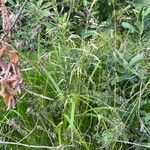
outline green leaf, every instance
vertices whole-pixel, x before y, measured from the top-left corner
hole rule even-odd
[[[51,6],[52,4],[52,2],[46,2],[46,3],[42,5],[40,9],[45,9]]]
[[[50,10],[45,9],[43,10],[41,10],[40,13],[40,19],[44,18],[42,17],[47,17],[51,15],[52,14],[48,11]]]
[[[150,113],[145,113],[145,122],[149,122],[148,121],[150,122]]]
[[[70,119],[71,117],[70,122],[70,126],[72,133],[71,131],[72,141],[73,139],[73,133],[74,125],[75,113],[75,109],[76,105],[75,104],[75,100],[73,98],[72,101],[71,111],[71,115]]]
[[[144,58],[144,54],[143,53],[139,54],[139,53],[134,57],[133,57],[129,63],[129,68],[131,66],[137,62],[143,59]]]
[[[150,29],[150,9],[149,9],[145,12],[144,17],[144,30],[148,29],[149,27]]]
[[[143,8],[141,7],[146,7],[150,5],[150,1],[148,0],[133,0],[132,4],[136,9],[141,10]]]
[[[89,30],[82,32],[82,38],[84,38],[84,39],[94,35],[96,32],[95,30]]]
[[[14,0],[7,0],[7,2],[11,4],[13,6],[16,4],[12,1]]]
[[[120,76],[118,76],[112,80],[111,85],[113,85],[122,81],[129,79],[131,77],[127,74]]]
[[[43,0],[39,0],[38,2],[37,0],[37,7],[40,8],[43,2]]]
[[[136,30],[134,26],[127,22],[122,22],[122,24],[123,28],[128,29],[133,33],[135,32],[139,33],[140,32]]]
[[[120,64],[126,68],[127,66],[128,68],[128,63],[125,59],[122,53],[121,53],[117,51],[113,53],[114,55],[115,60],[117,60]]]

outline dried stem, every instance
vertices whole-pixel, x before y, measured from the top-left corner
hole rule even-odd
[[[22,12],[28,0],[25,0],[17,15],[9,30],[10,32],[14,27]],[[6,33],[1,37],[0,42],[8,35],[8,32]]]

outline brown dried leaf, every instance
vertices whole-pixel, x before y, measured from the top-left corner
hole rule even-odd
[[[14,64],[16,64],[19,60],[19,58],[16,51],[10,51],[10,62]]]
[[[2,48],[4,47],[0,48],[0,58],[2,58],[4,52],[4,48]]]
[[[1,61],[3,60],[0,60],[0,72],[1,70],[0,74],[1,76],[5,74],[7,69],[7,65],[6,64]]]
[[[1,42],[0,51],[0,84],[1,88],[0,92],[0,96],[2,96],[8,109],[9,109],[15,106],[16,101],[15,96],[16,98],[17,93],[20,93],[20,89],[21,77],[20,70],[16,65],[19,60],[17,53],[9,43],[7,43],[9,40],[11,34],[12,22],[14,19],[13,15],[11,14],[10,13],[5,4],[7,2],[4,0],[0,0],[1,7],[1,11],[3,24],[3,30],[4,34],[1,39],[5,41],[3,41]],[[9,54],[10,60],[10,62],[6,62],[7,60],[6,58],[5,63],[2,58],[6,55],[4,55],[4,50],[6,50],[6,54]]]
[[[3,86],[5,85],[1,85],[0,97],[1,96],[2,96],[7,107],[7,109],[9,109],[13,107],[15,107],[15,100],[16,92],[7,85]]]
[[[11,21],[9,12],[5,4],[5,0],[1,0],[1,8],[2,6],[1,10],[3,22],[3,26],[4,34],[9,34],[10,30],[9,32],[11,25]]]
[[[19,88],[20,84],[19,86],[20,80],[20,72],[19,72],[17,67],[13,64],[9,63],[5,70],[4,74],[4,78],[3,76],[0,81],[1,87],[0,96],[2,96],[4,100],[7,107],[7,109],[13,108],[15,105],[15,98],[17,94],[18,91],[18,93],[20,92]]]
[[[6,91],[4,94],[4,100],[8,110],[9,109],[12,107],[12,102],[14,99],[14,98],[10,93]]]
[[[5,84],[6,83],[8,84],[13,82],[17,80],[18,80],[18,75],[13,75],[15,76],[12,76],[5,80]]]
[[[19,78],[21,84],[22,81],[21,76],[21,72],[19,68],[17,66],[16,71]]]

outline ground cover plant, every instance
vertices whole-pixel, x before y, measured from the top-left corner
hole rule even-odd
[[[104,150],[146,150],[150,148],[150,48],[150,4],[149,0],[100,0],[75,0],[28,0],[17,21],[11,33],[11,38],[9,42],[17,51],[20,59],[18,66],[21,70],[22,77],[21,94],[17,96],[17,106],[13,109],[7,110],[2,99],[0,103],[0,149],[59,149],[72,150],[76,149],[87,150],[93,150],[97,149]],[[16,16],[23,5],[25,0],[7,0],[6,5],[11,15]],[[1,17],[0,21],[1,31],[3,35],[3,18]]]

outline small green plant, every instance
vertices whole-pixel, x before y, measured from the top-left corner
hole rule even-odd
[[[136,33],[140,35],[140,37],[145,39],[149,40],[150,32],[149,34],[150,20],[150,6],[149,8],[150,3],[149,2],[145,0],[146,1],[140,1],[136,0],[132,2],[132,4],[134,7],[133,11],[135,15],[136,19],[134,23],[132,24],[131,24],[127,22],[122,22],[122,26],[127,29],[129,29],[132,33]]]

